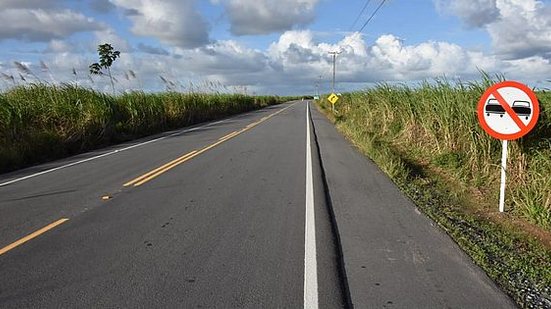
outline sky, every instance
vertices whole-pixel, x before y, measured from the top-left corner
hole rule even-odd
[[[133,90],[162,91],[168,88],[179,91],[213,91],[279,95],[327,93],[331,90],[332,62],[330,51],[340,51],[336,63],[336,92],[362,89],[381,82],[414,84],[437,78],[468,81],[480,79],[480,70],[493,74],[504,74],[506,78],[519,81],[538,88],[551,88],[551,0],[250,0],[0,0],[0,89],[27,82],[73,83],[103,91],[110,91],[109,79],[105,76],[89,76],[88,65],[98,61],[97,45],[110,43],[121,55],[112,66],[118,92]]]

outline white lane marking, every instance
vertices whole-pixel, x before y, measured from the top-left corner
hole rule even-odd
[[[39,176],[70,167],[101,158],[108,156],[131,149],[151,143],[168,138],[169,137],[184,133],[190,132],[198,129],[203,127],[198,128],[190,129],[179,131],[169,135],[161,137],[141,143],[129,146],[124,148],[118,149],[99,155],[64,165],[54,168],[39,172],[33,174],[18,178],[2,183],[0,183],[0,187],[9,185],[18,182]]]
[[[4,182],[0,183],[0,187],[6,186],[15,183],[39,176],[78,165],[91,161],[112,155],[121,152],[142,146],[168,138],[179,134],[192,132],[198,130],[214,125],[222,123],[233,119],[239,117],[243,117],[253,112],[248,112],[248,113],[237,115],[233,117],[211,123],[206,124],[202,126],[181,130],[171,134],[141,143],[129,146],[124,148],[118,149],[99,155],[57,167],[39,172],[29,175]]]
[[[305,228],[305,259],[304,267],[305,271],[304,276],[304,308],[309,309],[318,309],[318,292],[317,269],[317,254],[316,247],[315,224],[314,201],[313,186],[312,163],[310,129],[309,106],[309,102],[307,102],[306,113],[306,123],[307,127],[306,134],[306,205]]]

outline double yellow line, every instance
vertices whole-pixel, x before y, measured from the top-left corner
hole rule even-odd
[[[251,129],[256,126],[293,106],[293,104],[268,116],[264,117],[258,121],[250,124],[241,130],[230,133],[222,137],[216,142],[197,151],[193,151],[181,156],[176,159],[169,162],[124,184],[125,187],[132,186],[139,186],[153,179],[175,167],[221,144],[230,139],[235,137],[244,132]],[[0,256],[11,250],[45,233],[68,221],[68,218],[62,218],[24,237],[0,249]]]
[[[153,170],[131,180],[125,183],[123,186],[126,187],[132,186],[137,187],[142,185],[148,182],[170,170],[179,165],[233,138],[239,135],[244,132],[249,130],[262,123],[293,106],[294,104],[283,109],[262,118],[258,121],[251,123],[241,130],[232,132],[218,139],[218,141],[199,150],[196,150],[181,156],[176,159],[169,162]]]
[[[183,163],[193,157],[198,151],[193,151],[180,157],[161,166],[149,172],[130,181],[124,184],[123,186],[126,187],[133,185],[135,186],[139,186],[151,180],[169,170]]]
[[[123,185],[124,187],[133,186],[137,187],[155,178],[173,168],[187,161],[211,148],[239,134],[240,132],[235,131],[219,139],[217,143],[204,148],[198,151],[193,151],[184,155],[157,168],[149,172],[134,179],[129,181]]]
[[[218,139],[220,141],[225,141],[235,136],[240,133],[238,131],[234,131],[234,132],[228,134]]]

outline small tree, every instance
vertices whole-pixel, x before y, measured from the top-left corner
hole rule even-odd
[[[89,66],[90,72],[92,74],[103,75],[102,69],[107,69],[108,75],[109,76],[113,91],[114,94],[115,88],[113,79],[110,68],[115,60],[120,56],[120,52],[115,50],[111,45],[106,43],[99,45],[97,50],[99,55],[100,61],[99,63],[94,63]]]

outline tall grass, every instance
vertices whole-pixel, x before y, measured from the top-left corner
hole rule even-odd
[[[356,142],[372,148],[383,145],[393,151],[373,151],[380,158],[375,158],[385,171],[395,177],[400,177],[406,167],[400,166],[402,159],[413,160],[416,164],[429,167],[440,171],[454,183],[477,195],[483,200],[497,203],[500,169],[501,143],[487,135],[480,127],[477,120],[476,107],[479,99],[486,88],[494,82],[486,77],[481,83],[452,83],[445,80],[438,80],[433,83],[423,83],[415,87],[404,85],[394,86],[383,84],[369,90],[346,94],[337,104],[338,111],[337,122],[339,127]],[[527,136],[511,143],[509,149],[507,191],[507,203],[508,211],[523,217],[551,231],[551,92],[537,92],[542,111],[537,127]]]
[[[169,92],[152,94],[141,92],[133,92],[115,96],[68,84],[59,86],[32,84],[13,88],[5,93],[0,93],[0,173],[107,145],[128,140],[163,131],[189,125],[284,102],[287,98],[263,96],[254,97],[240,94],[210,94]]]

